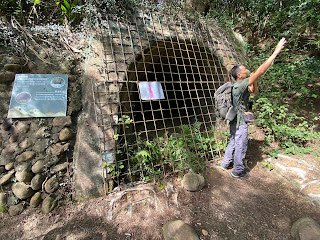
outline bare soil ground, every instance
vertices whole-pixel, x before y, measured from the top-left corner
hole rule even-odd
[[[294,184],[281,176],[275,171],[270,171],[262,167],[259,163],[262,159],[263,152],[261,146],[263,137],[259,131],[251,134],[248,152],[249,165],[252,169],[249,178],[245,180],[234,179],[229,176],[229,172],[218,169],[216,163],[209,165],[206,171],[207,186],[201,192],[188,192],[181,188],[179,179],[166,180],[167,188],[162,190],[158,185],[149,184],[121,190],[102,198],[94,199],[84,203],[72,204],[58,208],[48,215],[44,215],[38,210],[30,210],[23,212],[20,216],[12,217],[5,215],[0,216],[0,239],[6,240],[11,239],[74,239],[78,240],[93,239],[99,240],[106,239],[162,239],[161,228],[169,220],[180,219],[191,225],[202,239],[277,239],[282,240],[291,239],[290,232],[292,224],[301,217],[309,216],[320,223],[320,216],[319,203],[314,203],[307,197],[301,194]]]
[[[123,196],[113,208],[113,217],[110,221],[110,204],[113,196],[91,200],[83,204],[65,206],[54,211],[47,216],[37,211],[24,213],[18,217],[1,216],[0,231],[0,239],[82,239],[161,239],[161,226],[169,220],[180,219],[192,225],[202,239],[291,239],[290,232],[292,223],[301,217],[309,216],[320,222],[319,204],[313,203],[306,197],[302,195],[286,180],[276,175],[271,171],[267,171],[258,166],[251,172],[250,178],[246,180],[232,179],[227,172],[220,171],[214,167],[208,169],[206,173],[208,184],[202,191],[193,193],[184,191],[179,186],[175,186],[176,202],[173,196],[168,196],[165,191],[155,187],[156,197],[151,200],[156,200],[156,204],[141,201],[132,212],[128,211],[130,203],[139,201],[132,201],[132,196]],[[135,198],[145,198],[144,189],[149,189],[149,185],[140,187],[142,192],[136,191]],[[209,234],[205,237],[201,230],[206,230]]]

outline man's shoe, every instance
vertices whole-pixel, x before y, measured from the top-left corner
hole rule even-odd
[[[236,173],[232,172],[230,173],[231,177],[236,178],[242,179],[247,178],[249,177],[249,173],[245,172],[241,173]]]
[[[233,168],[233,164],[230,164],[230,165],[226,167],[222,165],[219,166],[220,169],[224,171],[226,171]]]

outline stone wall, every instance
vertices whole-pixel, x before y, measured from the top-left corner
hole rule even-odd
[[[11,53],[2,53],[0,57],[0,160],[0,203],[2,210],[6,209],[12,215],[16,215],[22,212],[25,208],[30,207],[35,208],[39,206],[43,212],[48,213],[59,204],[59,201],[64,200],[71,196],[73,189],[72,177],[73,173],[72,162],[72,152],[74,145],[77,128],[77,112],[82,108],[79,99],[79,83],[76,76],[69,73],[67,69],[62,70],[57,66],[49,66],[36,59],[32,63],[24,58],[12,55]],[[45,118],[7,119],[7,115],[15,73],[54,73],[52,72],[69,74],[68,99],[68,112],[66,117]],[[7,48],[6,52],[11,52]]]

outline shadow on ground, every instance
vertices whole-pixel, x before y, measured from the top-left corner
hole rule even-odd
[[[85,216],[81,216],[80,220],[76,218],[69,221],[62,226],[54,229],[50,231],[44,236],[37,239],[48,240],[52,240],[65,239],[73,237],[74,239],[89,240],[119,239],[124,239],[124,237],[119,236],[119,235],[114,227],[107,223],[106,223],[104,219],[100,217]]]
[[[11,230],[7,225],[5,229],[1,225],[0,235],[0,239],[6,240],[11,239],[55,240],[67,239],[96,240],[101,240],[112,239],[119,240],[126,239],[126,236],[117,233],[116,227],[106,222],[104,218],[100,217],[92,216],[88,215],[84,215],[79,212],[79,214],[73,218],[67,221],[62,218],[56,218],[56,221],[51,224],[46,220],[37,222],[37,230],[25,228],[29,225],[32,225],[32,223],[29,224],[22,220],[20,224],[11,222],[11,226],[14,226]],[[32,219],[28,219],[28,221],[32,221]],[[52,228],[52,230],[47,230]],[[42,232],[42,234],[38,234]]]
[[[250,178],[243,180],[231,178],[228,171],[223,171],[214,167],[208,168],[206,172],[207,185],[201,192],[188,192],[181,188],[179,181],[171,180],[175,190],[173,194],[169,196],[164,189],[154,186],[153,190],[143,195],[141,190],[139,196],[138,192],[134,195],[124,195],[120,200],[115,202],[112,220],[108,219],[108,213],[110,209],[110,202],[115,199],[115,195],[96,199],[77,205],[72,205],[54,211],[47,216],[37,212],[25,213],[15,217],[1,216],[0,227],[0,239],[30,239],[45,240],[68,239],[82,240],[87,239],[107,240],[130,239],[143,240],[162,239],[162,225],[171,220],[180,219],[194,227],[201,239],[226,239],[230,240],[259,239],[291,239],[290,232],[292,224],[301,217],[309,216],[320,223],[319,205],[313,203],[306,197],[300,194],[291,183],[271,171],[267,171],[258,165],[250,172]],[[140,201],[137,197],[143,197],[151,200],[151,205],[146,201]],[[157,197],[156,201],[152,198],[154,193]],[[203,235],[203,230],[207,231],[208,235]],[[135,198],[139,204],[133,204]],[[128,210],[133,206],[133,211]]]
[[[262,148],[264,140],[250,139],[248,143],[248,148],[246,156],[247,166],[248,167],[250,171],[256,167],[259,161],[260,163],[263,159],[263,153]]]
[[[251,172],[250,178],[245,180],[234,179],[230,177],[227,171],[218,170],[214,168],[207,171],[208,187],[202,191],[194,193],[183,192],[181,197],[182,205],[192,206],[192,216],[189,220],[191,225],[195,226],[199,235],[202,235],[202,229],[206,230],[210,235],[201,237],[204,239],[291,239],[290,233],[292,224],[301,217],[309,216],[320,222],[320,217],[319,206],[301,194],[288,182],[280,176],[276,176],[274,172],[269,172],[257,165]]]

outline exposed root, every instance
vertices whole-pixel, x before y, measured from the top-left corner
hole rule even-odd
[[[54,64],[44,59],[40,55],[34,48],[36,47],[44,51],[46,56],[49,56],[48,52],[39,44],[37,42],[33,37],[31,33],[24,27],[13,17],[11,21],[12,27],[22,34],[23,37],[25,41],[25,46],[32,52],[42,61],[45,63],[50,65],[54,65]],[[31,46],[32,45],[34,46]]]
[[[113,212],[114,204],[118,201],[124,196],[128,193],[135,192],[144,191],[148,191],[153,193],[153,202],[156,210],[158,209],[158,205],[159,201],[158,196],[157,198],[156,193],[152,187],[148,186],[139,185],[139,186],[119,192],[116,193],[112,193],[113,196],[111,196],[112,199],[109,204],[110,207],[108,212],[107,217],[108,220],[112,220],[113,216]],[[132,203],[136,204],[139,202],[141,202],[147,199],[148,198],[144,198],[134,202]]]

